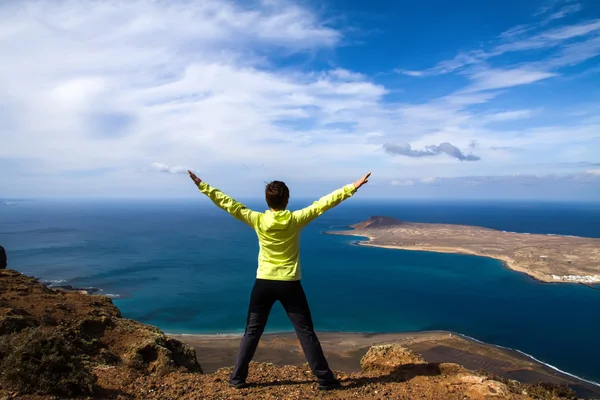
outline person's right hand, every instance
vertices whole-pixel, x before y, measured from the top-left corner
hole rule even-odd
[[[192,171],[188,170],[189,175],[192,180],[193,180],[197,187],[202,181],[201,180],[201,179],[196,176]]]
[[[371,173],[369,172],[363,177],[354,182],[354,185],[355,189],[359,189],[362,186],[368,182],[368,178],[370,177]]]

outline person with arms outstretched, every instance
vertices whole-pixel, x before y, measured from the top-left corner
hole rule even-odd
[[[307,361],[318,381],[319,389],[326,390],[340,387],[340,384],[329,367],[318,339],[315,333],[309,306],[301,282],[301,272],[299,247],[301,230],[315,218],[349,198],[362,186],[367,183],[370,173],[359,179],[321,198],[308,207],[292,212],[287,210],[290,194],[285,182],[273,181],[266,186],[265,199],[269,209],[263,213],[251,210],[200,179],[192,172],[188,171],[190,176],[200,191],[209,197],[216,205],[255,230],[259,243],[258,266],[255,282],[251,294],[244,336],[241,341],[238,356],[230,380],[230,386],[239,389],[248,387],[246,381],[248,369],[268,320],[271,308],[276,301],[281,302],[294,327]]]

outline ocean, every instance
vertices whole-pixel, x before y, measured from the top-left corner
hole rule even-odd
[[[497,260],[474,256],[370,248],[353,245],[359,238],[330,235],[321,233],[362,221],[373,215],[387,215],[408,221],[466,224],[517,232],[600,237],[600,204],[578,203],[516,202],[366,201],[353,198],[322,216],[305,229],[302,239],[303,284],[309,300],[317,330],[353,332],[399,332],[429,330],[450,330],[490,343],[519,350],[560,369],[600,383],[600,345],[600,290],[577,284],[544,284],[506,268]],[[125,316],[156,326],[168,333],[238,333],[243,331],[251,287],[255,276],[258,247],[254,232],[199,195],[197,199],[175,200],[55,200],[0,202],[0,242],[8,251],[9,267],[49,283],[98,288],[111,297]],[[280,305],[276,305],[269,320],[267,332],[291,331],[292,327]],[[296,200],[291,209],[309,205],[309,200]],[[264,204],[249,202],[249,206],[263,211]]]

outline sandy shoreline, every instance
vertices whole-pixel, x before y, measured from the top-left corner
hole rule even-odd
[[[332,369],[347,372],[360,372],[360,360],[371,346],[392,343],[397,343],[421,354],[429,363],[453,362],[472,370],[482,369],[507,378],[527,382],[545,381],[568,384],[580,393],[600,397],[600,386],[557,371],[519,352],[483,343],[455,333],[442,331],[430,332],[390,333],[373,334],[365,333],[320,332],[318,335]],[[213,372],[220,368],[232,366],[235,362],[241,334],[215,335],[178,335],[169,335],[194,347],[197,352],[197,357],[205,372]],[[302,365],[306,362],[302,351],[294,332],[264,334],[257,350],[254,361],[272,363],[276,365]]]
[[[456,247],[434,247],[412,246],[380,245],[371,242],[375,239],[370,237],[368,241],[357,241],[357,245],[361,246],[393,249],[411,251],[421,251],[441,253],[452,254],[458,254],[471,255],[488,258],[491,258],[502,262],[505,267],[518,272],[524,273],[539,281],[547,283],[553,283],[562,282],[553,279],[544,274],[540,274],[535,271],[532,271],[521,267],[508,257],[499,255],[495,255],[483,254],[469,250]],[[358,234],[353,236],[363,236]],[[570,282],[574,284],[579,282]]]

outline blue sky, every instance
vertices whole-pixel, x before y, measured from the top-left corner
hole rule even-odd
[[[278,0],[238,1],[49,1],[1,2],[0,13],[0,197],[176,197],[197,195],[183,172],[192,168],[206,181],[239,198],[261,197],[265,181],[284,179],[298,197],[317,196],[352,181],[370,170],[374,175],[362,197],[409,198],[516,198],[600,200],[600,3],[594,0],[486,1],[286,1]]]

